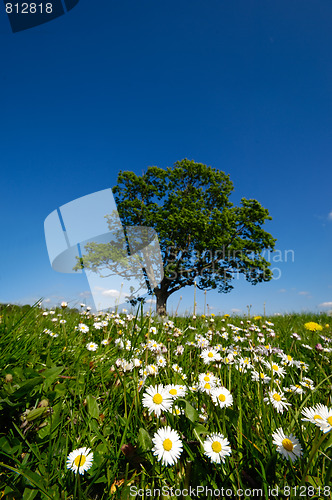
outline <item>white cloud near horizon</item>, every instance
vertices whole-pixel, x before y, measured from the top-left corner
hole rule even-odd
[[[120,293],[120,291],[115,289],[109,289],[107,290],[101,291],[102,295],[112,297],[119,297]]]
[[[332,307],[332,302],[324,302],[320,304],[319,303],[319,307]]]

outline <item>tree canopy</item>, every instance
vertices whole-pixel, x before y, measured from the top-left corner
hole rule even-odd
[[[242,198],[240,206],[233,206],[229,199],[233,189],[233,184],[227,174],[209,166],[185,159],[165,169],[154,166],[150,167],[140,176],[130,171],[120,171],[113,192],[126,237],[130,228],[141,226],[153,228],[158,236],[162,258],[163,276],[157,287],[148,280],[149,273],[144,273],[149,293],[156,296],[157,313],[165,314],[168,297],[182,288],[196,284],[199,289],[204,290],[216,289],[220,292],[228,292],[232,289],[235,276],[241,274],[252,284],[272,280],[272,275],[269,262],[261,255],[264,250],[273,250],[276,240],[262,228],[265,222],[271,219],[267,210],[257,200]],[[111,272],[115,271],[113,253],[107,244],[96,243],[86,249],[84,260],[84,267],[97,272],[102,268]],[[114,227],[114,215],[108,213],[107,220],[110,230]],[[121,244],[122,251],[131,253],[128,245]]]

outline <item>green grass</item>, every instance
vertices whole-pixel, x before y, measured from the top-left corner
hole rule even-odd
[[[227,489],[234,497],[252,498],[259,489],[263,499],[296,497],[331,498],[332,463],[331,458],[332,432],[324,433],[312,423],[302,421],[301,409],[320,403],[331,407],[331,343],[321,338],[331,339],[330,317],[322,315],[287,315],[261,319],[233,317],[166,318],[174,322],[174,326],[167,326],[164,320],[137,312],[136,316],[106,317],[107,323],[100,330],[93,327],[96,321],[105,320],[105,316],[97,318],[87,312],[57,309],[54,314],[43,315],[43,310],[37,307],[1,306],[0,311],[0,499],[119,499],[142,498],[225,498]],[[172,383],[186,385],[186,395],[176,403],[182,414],[165,412],[159,417],[149,414],[141,403],[146,387]],[[163,466],[152,453],[154,433],[165,424],[178,432],[183,445],[183,452],[174,466]],[[198,375],[208,371],[215,375],[233,396],[233,405],[226,408],[216,407],[209,394],[191,388],[198,385]],[[272,433],[281,426],[287,435],[292,433],[300,440],[303,455],[294,462],[286,461],[272,442]],[[303,395],[285,391],[285,397],[291,405],[282,414],[264,400],[268,391],[284,389],[300,383],[306,376],[313,381],[314,390],[305,389]],[[203,443],[211,433],[221,433],[228,439],[233,453],[220,464],[214,463],[204,454]],[[273,375],[268,385],[252,380],[252,370],[238,371],[237,362],[241,356],[248,359],[255,369],[272,376],[262,360],[277,362],[286,371],[283,379]],[[65,466],[69,452],[81,447],[90,447],[94,455],[92,467],[82,475],[76,474]],[[166,367],[159,367],[158,375],[149,375],[141,388],[139,370],[156,362],[156,354],[145,346],[149,340],[163,344]],[[201,348],[197,346],[197,334],[207,339],[210,346],[220,345],[221,362],[205,364],[200,356]],[[283,366],[277,352],[256,352],[257,346],[267,344],[304,363],[301,368],[294,366]],[[143,365],[125,371],[118,359],[130,361],[138,358]],[[310,321],[316,322],[324,328],[319,332],[310,332],[303,326]],[[119,349],[118,338],[132,343],[128,349]],[[98,344],[97,351],[90,351],[85,347],[89,341]],[[80,332],[77,328],[81,322],[89,327],[89,332]],[[224,362],[235,349],[234,364]],[[203,491],[197,495],[196,487],[207,487],[215,492]],[[317,343],[328,349],[321,352],[314,348]],[[177,346],[184,346],[183,354],[175,354]],[[172,367],[177,363],[182,369],[181,374]],[[236,333],[230,324],[243,329]],[[264,340],[258,338],[259,329],[264,335]],[[291,337],[296,331],[302,340]],[[53,338],[45,329],[57,334]],[[108,340],[107,345],[101,345],[101,340]],[[272,322],[274,326],[264,324],[266,320]],[[149,331],[152,326],[156,328],[156,333]]]

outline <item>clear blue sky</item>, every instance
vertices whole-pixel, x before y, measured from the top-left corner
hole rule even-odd
[[[78,197],[114,186],[119,170],[132,170],[138,174],[152,164],[164,168],[185,157],[229,173],[235,187],[232,200],[236,205],[242,197],[258,199],[274,219],[265,226],[277,240],[280,262],[274,262],[279,279],[255,286],[238,281],[230,294],[208,293],[206,300],[213,312],[245,311],[249,303],[254,313],[261,313],[265,301],[267,313],[332,309],[332,174],[332,3],[328,0],[243,0],[231,2],[227,0],[130,0],[80,0],[79,4],[67,14],[39,27],[13,34],[2,5],[0,9],[1,62],[0,69],[0,197],[1,217],[0,274],[0,302],[26,303],[42,297],[55,304],[67,299],[72,304],[81,302],[89,289],[85,277],[56,273],[50,265],[44,238],[44,220],[54,209]],[[182,295],[179,313],[193,308],[193,287],[172,295],[168,303],[169,311],[175,310]],[[200,313],[204,307],[204,293],[198,293],[197,300]],[[320,305],[331,301],[330,307]]]

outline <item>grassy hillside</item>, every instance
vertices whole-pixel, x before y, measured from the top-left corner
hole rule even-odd
[[[332,460],[331,343],[332,319],[323,315],[290,315],[269,317],[181,317],[162,319],[137,312],[136,316],[124,313],[95,315],[86,310],[78,311],[65,308],[48,311],[35,307],[0,306],[0,321],[0,498],[29,499],[192,498],[293,498],[297,495],[323,499],[331,497]]]

